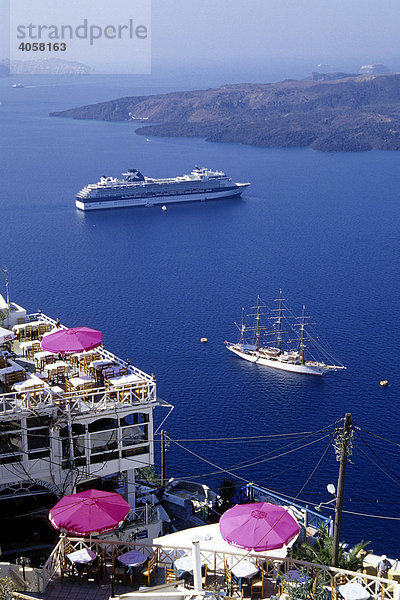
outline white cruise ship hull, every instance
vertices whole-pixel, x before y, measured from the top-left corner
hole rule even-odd
[[[256,350],[251,353],[242,350],[240,344],[236,344],[226,343],[227,349],[243,359],[257,364],[275,369],[296,373],[321,376],[325,372],[331,370],[336,370],[336,368],[319,363],[294,363],[280,360],[277,358],[269,358],[260,355],[258,351]]]
[[[127,207],[142,206],[165,205],[173,203],[201,201],[230,197],[238,197],[244,190],[246,186],[242,185],[234,189],[225,190],[223,189],[217,191],[186,194],[182,194],[145,198],[112,198],[105,200],[85,200],[84,202],[78,198],[76,200],[76,207],[83,211]]]

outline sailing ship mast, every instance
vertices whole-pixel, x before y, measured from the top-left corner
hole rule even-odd
[[[305,326],[305,317],[306,319],[305,312],[305,305],[303,305],[302,319],[300,328],[301,332],[300,346],[301,356],[301,363],[304,364],[305,360],[304,354],[305,346],[304,340]]]
[[[260,297],[258,294],[257,299],[257,305],[250,308],[255,309],[256,309],[256,313],[255,314],[251,314],[248,316],[254,316],[256,320],[256,325],[255,329],[256,333],[256,346],[257,350],[259,350],[261,346],[260,339],[260,333],[261,329],[265,329],[266,328],[260,326],[260,317],[264,314],[260,312],[260,308],[265,308],[265,305],[261,305],[260,302]]]
[[[277,342],[279,351],[282,352],[282,302],[283,300],[282,295],[282,291],[280,288],[280,294],[279,299],[274,300],[279,302],[278,307],[278,316],[277,325],[278,323]]]

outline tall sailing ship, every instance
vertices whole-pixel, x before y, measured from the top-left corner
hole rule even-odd
[[[334,364],[334,360],[327,351],[323,349],[319,341],[308,332],[307,327],[311,325],[306,314],[304,304],[301,317],[296,318],[284,303],[284,299],[280,290],[280,296],[274,301],[278,303],[278,308],[272,310],[272,315],[268,317],[273,322],[271,328],[263,325],[262,317],[266,315],[260,311],[266,307],[262,305],[258,295],[256,306],[252,307],[256,312],[249,315],[255,318],[255,324],[250,326],[245,325],[245,312],[242,308],[242,320],[240,325],[236,324],[240,332],[240,341],[236,343],[225,341],[226,348],[244,360],[272,368],[296,373],[316,375],[321,375],[326,372],[347,369],[343,364]]]

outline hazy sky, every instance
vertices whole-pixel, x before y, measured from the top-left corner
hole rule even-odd
[[[311,64],[326,63],[333,69],[355,66],[369,62],[383,62],[393,69],[400,70],[400,0],[166,0],[151,0],[151,42],[153,66],[168,62],[175,64],[188,63],[193,66],[213,63],[240,64],[244,70],[246,65],[284,60],[288,62],[303,59],[309,60]],[[149,0],[29,0],[27,9],[20,13],[27,20],[39,5],[45,8],[44,14],[55,22],[68,22],[85,18],[120,22],[136,16],[137,2],[145,3]],[[75,59],[93,65],[99,73],[103,66],[121,72],[129,68],[130,59],[124,47],[116,55],[106,51],[100,52],[101,45],[116,48],[105,41],[99,41],[97,56],[92,54],[87,46],[81,45]],[[10,0],[12,9],[18,10],[28,0]],[[7,22],[6,12],[7,0],[0,0],[2,9],[1,22]],[[2,50],[4,50],[6,36],[2,35]]]

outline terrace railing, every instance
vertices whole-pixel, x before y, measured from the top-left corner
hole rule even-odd
[[[221,552],[209,550],[201,550],[201,561],[214,570],[224,572],[226,562],[231,567],[237,563],[250,557],[260,563],[265,561],[264,569],[268,578],[275,580],[278,575],[282,575],[292,569],[302,570],[306,572],[320,584],[333,591],[335,586],[334,579],[336,575],[343,574],[348,582],[356,582],[360,584],[370,593],[372,600],[400,600],[400,585],[395,581],[385,579],[362,573],[296,560],[290,557],[282,558],[267,556],[263,557],[261,553],[237,554],[233,548],[233,552]],[[91,549],[98,555],[102,554],[107,564],[111,564],[112,558],[116,553],[120,554],[135,548],[150,557],[155,553],[158,566],[170,566],[175,559],[191,551],[191,545],[178,547],[153,545],[140,542],[126,542],[96,539],[86,539],[66,536],[61,538],[45,565],[43,571],[43,579],[44,589],[56,572],[59,565],[63,562],[65,554],[85,547]]]

